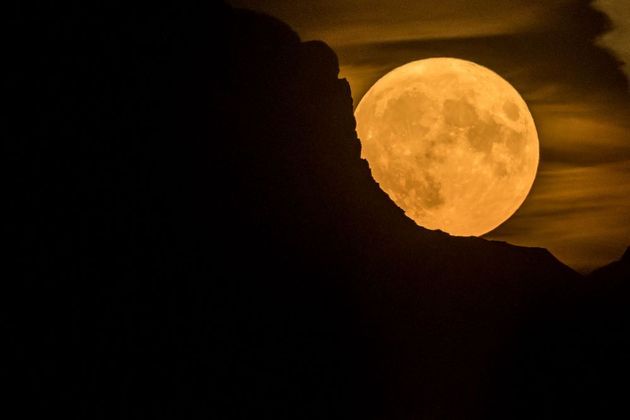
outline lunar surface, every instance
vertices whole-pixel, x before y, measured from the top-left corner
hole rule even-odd
[[[368,161],[373,177],[396,204],[419,225],[431,229],[437,229],[459,236],[480,236],[494,229],[514,214],[527,197],[536,175],[539,158],[539,143],[535,125],[526,103],[510,84],[491,70],[471,62],[452,58],[433,58],[411,62],[395,69],[377,81],[363,97],[356,110],[357,132],[362,144],[362,157]]]

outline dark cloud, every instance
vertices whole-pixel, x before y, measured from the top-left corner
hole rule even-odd
[[[594,6],[603,11],[612,19],[612,30],[607,32],[600,38],[599,43],[604,46],[611,49],[624,63],[625,72],[630,76],[630,3],[626,0],[595,0]]]
[[[350,81],[355,107],[372,84],[390,70],[411,61],[429,57],[448,56],[471,60],[492,69],[511,83],[524,97],[536,122],[541,144],[541,162],[539,175],[528,199],[517,214],[487,237],[519,244],[545,247],[572,266],[587,270],[616,258],[630,242],[629,212],[630,198],[630,173],[625,169],[630,163],[630,98],[623,61],[630,61],[630,37],[625,17],[630,16],[630,4],[622,0],[598,0],[593,8],[590,0],[532,1],[528,0],[442,0],[418,2],[326,0],[295,3],[287,0],[261,2],[238,0],[234,4],[266,11],[288,22],[306,39],[317,38],[329,42],[339,56],[342,76]]]

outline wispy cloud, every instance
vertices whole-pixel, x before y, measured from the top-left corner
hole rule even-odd
[[[550,8],[560,10],[564,5],[572,3],[572,0],[555,0],[551,6],[543,2],[527,0],[490,0],[480,1],[460,0],[414,1],[393,0],[385,2],[381,0],[304,0],[297,2],[286,0],[273,0],[264,2],[249,0],[231,0],[232,4],[265,11],[288,22],[306,39],[321,39],[334,46],[340,46],[376,42],[410,40],[443,39],[486,36],[543,30],[553,25],[554,15],[547,12]]]
[[[630,219],[630,182],[630,160],[614,163],[583,167],[564,164],[545,164],[541,169],[534,188],[525,204],[519,209],[518,214],[496,230],[486,236],[491,239],[502,240],[526,246],[540,246],[541,243],[560,259],[578,270],[585,272],[619,258],[628,245],[629,233],[627,226]]]

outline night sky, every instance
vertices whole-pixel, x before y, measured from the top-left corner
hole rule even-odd
[[[3,401],[24,418],[45,418],[56,412],[69,419],[402,419],[500,419],[629,418],[630,330],[630,111],[628,35],[613,22],[628,22],[628,2],[548,1],[517,0],[351,1],[339,0],[235,0],[233,4],[265,12],[236,9],[220,1],[144,5],[90,2],[25,7],[11,19],[6,81],[9,109],[7,145],[8,177],[4,231],[8,234],[2,306],[7,355],[3,372],[8,391]],[[438,56],[468,59],[496,71],[521,93],[532,111],[542,145],[539,173],[527,201],[509,221],[483,237],[454,237],[419,227],[380,190],[362,156],[353,111],[371,85],[389,71],[411,61]]]
[[[410,61],[431,57],[446,56],[470,60],[492,69],[511,83],[523,96],[535,119],[540,139],[541,159],[537,178],[527,200],[512,218],[484,237],[520,245],[547,248],[562,261],[579,271],[586,272],[619,258],[630,242],[630,96],[628,90],[628,69],[623,60],[629,60],[630,26],[626,27],[630,13],[630,4],[622,0],[561,0],[551,1],[511,0],[434,0],[420,2],[388,1],[311,0],[298,2],[287,0],[258,1],[233,0],[232,5],[263,11],[288,22],[304,40],[319,39],[328,43],[340,57],[341,75],[350,82],[355,107],[372,84],[389,71]]]

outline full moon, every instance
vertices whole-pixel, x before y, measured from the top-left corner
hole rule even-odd
[[[368,161],[373,177],[396,204],[419,225],[429,229],[438,229],[457,236],[480,236],[494,229],[511,217],[526,199],[536,175],[539,158],[539,142],[533,118],[524,100],[506,80],[487,68],[469,61],[451,58],[432,58],[412,62],[392,70],[373,85],[361,100],[355,112],[357,131],[362,147],[362,157]]]

